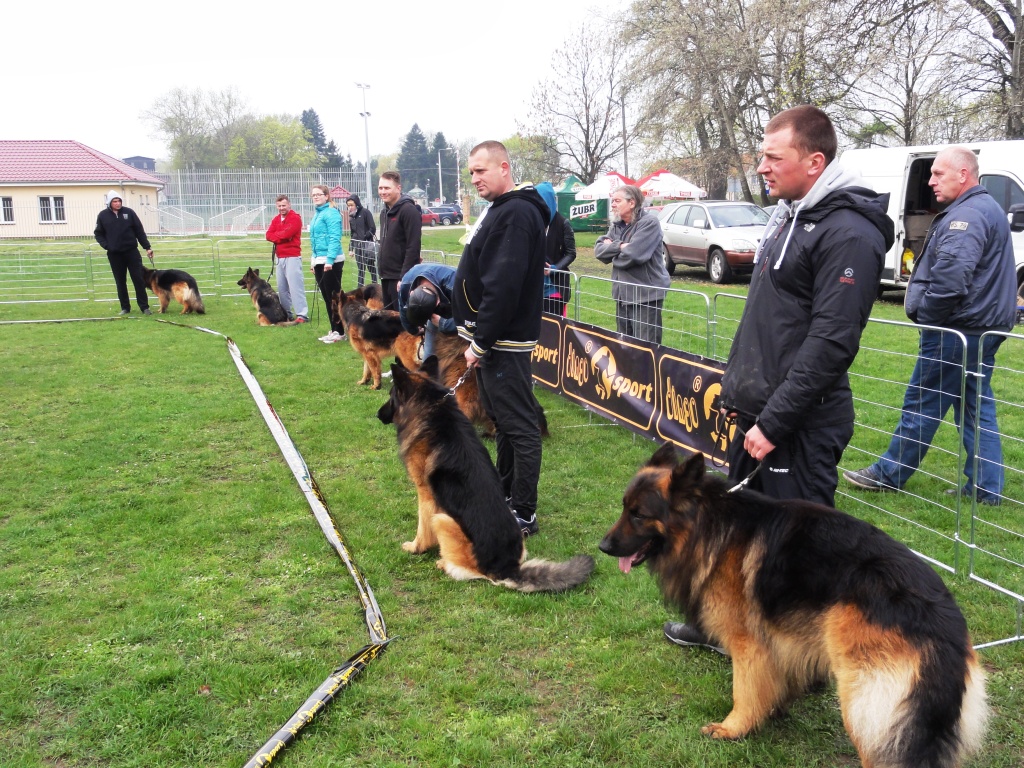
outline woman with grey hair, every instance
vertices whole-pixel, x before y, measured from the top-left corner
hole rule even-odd
[[[595,255],[600,262],[611,263],[613,284],[612,295],[616,303],[617,330],[621,333],[658,344],[662,336],[662,311],[666,290],[670,285],[670,279],[662,257],[662,231],[657,216],[643,208],[643,194],[637,186],[625,185],[617,188],[612,194],[610,201],[612,223],[608,233],[596,240]]]

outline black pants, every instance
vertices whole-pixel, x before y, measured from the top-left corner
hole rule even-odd
[[[764,458],[762,467],[751,479],[746,487],[777,499],[802,499],[834,507],[834,497],[838,482],[838,463],[853,434],[854,425],[850,423],[796,431]],[[729,482],[733,486],[748,476],[759,463],[743,448],[744,432],[755,423],[742,417],[737,419],[737,430],[727,452],[730,467]]]
[[[352,240],[352,248],[356,262],[357,276],[357,287],[362,288],[364,285],[364,270],[366,273],[369,283],[378,283],[378,278],[376,260],[375,246],[373,241],[368,241]]]
[[[477,365],[477,378],[480,397],[486,411],[494,422],[496,430],[497,468],[506,496],[510,496],[512,506],[521,518],[528,519],[537,511],[537,488],[541,469],[542,445],[537,414],[537,403],[532,390],[531,355],[526,353],[500,352],[492,349]]]
[[[399,311],[399,305],[398,301],[399,293],[399,280],[395,279],[381,279],[381,283],[383,296],[383,308],[388,310]]]
[[[136,294],[136,300],[141,311],[148,308],[149,302],[143,275],[143,266],[141,254],[137,248],[130,251],[114,252],[108,252],[107,256],[116,285],[118,300],[123,311],[131,311],[130,298],[127,286],[127,276],[130,275]]]
[[[324,300],[332,331],[336,331],[340,334],[344,333],[343,327],[340,321],[335,319],[332,309],[332,303],[333,295],[341,290],[341,283],[343,267],[343,262],[336,262],[330,270],[325,270],[323,265],[314,265],[314,272],[317,284]]]

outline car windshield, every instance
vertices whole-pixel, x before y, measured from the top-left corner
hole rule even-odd
[[[768,222],[769,216],[764,210],[754,205],[746,204],[742,205],[709,207],[708,213],[714,226],[720,228],[763,225]]]

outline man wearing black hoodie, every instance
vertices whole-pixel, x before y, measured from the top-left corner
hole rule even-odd
[[[412,198],[401,192],[401,177],[397,171],[386,171],[380,175],[378,194],[385,207],[381,210],[379,269],[385,309],[398,311],[398,284],[402,277],[421,260],[422,214]]]
[[[805,105],[785,110],[766,124],[761,161],[757,170],[780,201],[759,241],[749,293],[731,349],[722,382],[722,412],[735,418],[735,435],[727,451],[730,484],[749,479],[748,487],[777,499],[800,498],[834,507],[838,463],[854,431],[854,409],[848,374],[877,293],[884,255],[894,242],[894,225],[886,213],[890,196],[875,194],[836,162],[837,140],[831,121],[821,109]],[[704,645],[717,649],[698,626],[670,622],[664,626],[667,639],[678,645]]]
[[[122,315],[128,315],[131,310],[127,281],[127,275],[131,276],[139,309],[145,314],[151,314],[143,273],[142,258],[137,246],[141,243],[152,259],[152,250],[143,225],[133,210],[123,206],[120,194],[115,189],[107,192],[107,207],[99,213],[94,233],[95,239],[106,252],[115,282]]]
[[[460,336],[471,343],[465,354],[468,367],[475,367],[481,400],[496,426],[497,468],[513,512],[525,536],[537,533],[537,488],[540,472],[542,446],[535,399],[532,390],[531,354],[540,334],[545,260],[545,230],[551,214],[541,196],[532,186],[517,188],[512,177],[507,149],[499,142],[487,140],[473,149],[468,160],[472,181],[480,196],[491,203],[470,231],[456,274],[453,295],[453,312]]]

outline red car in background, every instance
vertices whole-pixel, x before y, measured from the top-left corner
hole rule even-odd
[[[433,212],[427,209],[421,211],[421,220],[423,226],[437,226],[440,222],[440,216],[436,213]]]

